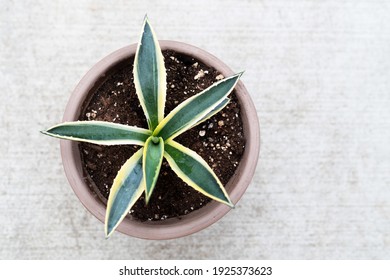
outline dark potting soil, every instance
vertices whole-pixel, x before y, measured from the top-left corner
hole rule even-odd
[[[224,186],[233,175],[244,152],[245,142],[240,113],[240,107],[234,92],[230,94],[231,101],[223,110],[206,121],[177,137],[176,141],[195,151],[207,161]],[[85,103],[79,120],[93,120],[106,121],[147,128],[146,120],[135,91],[132,71],[134,58],[131,58],[117,71],[109,75],[106,80]],[[162,220],[187,214],[202,207],[211,200],[207,197],[196,191],[181,180],[171,169],[164,159],[158,180],[150,201],[146,207],[143,194],[129,212],[135,218],[142,221],[151,220]],[[163,51],[167,73],[167,91],[165,115],[186,99],[198,93],[223,77],[219,72],[187,56],[171,51]],[[78,143],[86,175],[86,179],[92,189],[101,200],[106,204],[111,185],[117,173],[126,160],[132,156],[140,147],[131,145],[105,146],[86,143]]]

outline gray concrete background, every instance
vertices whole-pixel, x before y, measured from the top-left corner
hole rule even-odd
[[[146,1],[14,1],[0,0],[0,235],[0,258],[5,259],[320,259],[386,259],[390,258],[390,25],[390,2],[385,0],[309,1],[252,1],[248,0]],[[147,241],[116,234],[109,240],[104,240],[103,225],[83,208],[69,186],[62,168],[58,141],[41,135],[38,131],[59,122],[70,94],[79,80],[94,63],[118,48],[138,41],[141,24],[145,13],[149,15],[159,38],[183,41],[203,48],[217,56],[237,71],[247,70],[242,78],[256,105],[261,125],[261,156],[253,181],[237,208],[216,224],[195,235],[171,241]]]

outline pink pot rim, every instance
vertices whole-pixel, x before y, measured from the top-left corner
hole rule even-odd
[[[133,220],[127,217],[119,226],[117,230],[130,236],[145,239],[162,240],[182,237],[200,231],[216,222],[231,210],[228,206],[213,201],[202,208],[178,219],[174,218],[159,222],[141,222]],[[253,177],[258,159],[260,147],[260,134],[259,123],[255,107],[243,83],[239,81],[235,88],[235,91],[241,107],[241,114],[246,142],[245,150],[236,172],[226,186],[228,192],[235,205],[245,192]],[[84,179],[77,142],[61,140],[61,152],[64,169],[69,182],[76,195],[89,212],[104,223],[105,211],[105,205],[90,189]],[[73,92],[65,109],[63,121],[73,121],[78,119],[81,111],[81,106],[90,91],[101,78],[115,65],[134,55],[136,50],[136,44],[119,49],[107,56],[93,66],[81,80]],[[159,41],[162,50],[170,49],[183,54],[189,55],[206,64],[213,67],[226,77],[235,74],[230,68],[214,56],[201,49],[184,43],[173,41]]]

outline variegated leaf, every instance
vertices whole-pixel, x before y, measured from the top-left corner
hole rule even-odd
[[[119,171],[115,179],[111,188],[107,205],[105,221],[105,231],[106,237],[109,237],[128,213],[131,208],[141,195],[144,190],[142,163],[143,147],[131,157],[126,162]]]
[[[65,122],[52,127],[45,131],[40,131],[44,134],[58,138],[77,141],[86,142],[103,145],[117,145],[124,144],[143,145],[147,139],[151,134],[151,131],[141,128],[108,122],[98,121],[77,121],[75,122]]]
[[[143,158],[143,170],[145,181],[145,199],[147,205],[156,184],[157,180],[160,170],[163,158],[164,150],[164,142],[162,138],[151,136],[146,142],[144,147]]]
[[[185,182],[194,189],[215,200],[225,204],[231,207],[234,207],[227,193],[218,178],[209,166],[206,161],[195,152],[172,140],[165,141],[165,151],[164,155],[173,171]]]
[[[137,95],[146,117],[148,124],[150,130],[154,130],[158,124],[164,117],[164,111],[166,96],[166,73],[163,56],[159,44],[152,28],[146,16],[145,18],[140,41],[136,52],[133,71],[134,77],[134,82]]]
[[[211,111],[199,121],[191,127],[191,128],[196,126],[210,118],[219,112],[226,107],[226,106],[230,101],[230,99],[228,98],[226,98],[220,103]]]
[[[214,84],[198,94],[191,97],[182,103],[169,113],[157,127],[154,131],[152,135],[161,137],[165,140],[172,139],[189,129],[205,117],[225,99],[233,89],[242,73],[240,73],[224,79]]]

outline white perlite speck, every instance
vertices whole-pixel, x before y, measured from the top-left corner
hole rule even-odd
[[[221,80],[225,78],[224,77],[222,74],[218,74],[220,75],[217,75],[215,79],[217,80]]]
[[[195,75],[194,79],[197,80],[205,76],[205,72],[201,69],[201,71],[200,69],[197,75]]]

